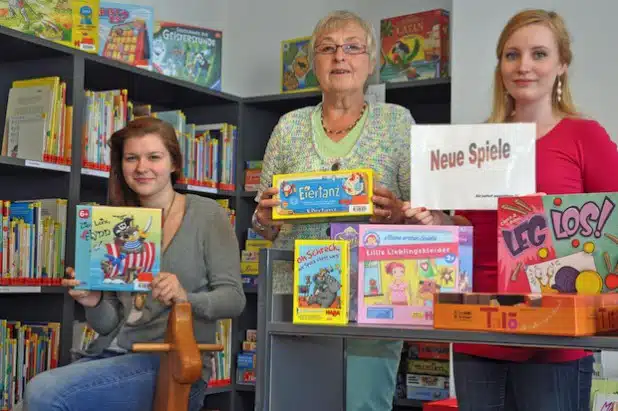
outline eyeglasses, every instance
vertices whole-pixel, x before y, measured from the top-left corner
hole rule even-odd
[[[341,45],[337,44],[324,44],[318,45],[315,49],[316,53],[321,54],[334,54],[337,52],[338,48],[342,48],[344,53],[350,55],[355,55],[367,53],[366,46],[361,44],[355,43],[346,43]]]

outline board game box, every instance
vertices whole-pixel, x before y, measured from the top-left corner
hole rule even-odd
[[[160,272],[162,230],[162,214],[160,209],[154,209],[138,207],[115,207],[92,205],[78,205],[76,219],[75,276],[81,283],[76,289],[111,291],[148,291],[150,280]]]
[[[459,291],[460,287],[467,289],[472,286],[472,227],[453,226],[378,225],[364,224],[359,227],[358,276],[358,323],[367,323],[401,325],[433,325],[433,301],[435,292]]]
[[[358,247],[359,239],[358,235],[359,225],[350,223],[330,223],[330,238],[334,240],[342,240],[348,242],[349,250],[349,282],[349,303],[348,318],[349,322],[357,322],[358,302]]]
[[[436,9],[423,12],[382,19],[380,26],[381,37],[380,62],[380,81],[385,82],[395,82],[445,77],[449,76],[449,61],[450,57],[449,44],[449,11],[441,9]]]
[[[596,294],[616,291],[618,287],[618,212],[616,208],[618,193],[529,196],[500,198],[498,204],[498,268],[499,292],[528,293],[573,293]]]
[[[348,242],[341,240],[296,240],[294,256],[294,284],[293,323],[306,324],[344,325],[348,323],[348,301],[349,291],[348,287],[349,265]]]
[[[178,23],[165,21],[156,21],[153,37],[152,69],[162,74],[197,84],[215,90],[221,90],[222,50],[222,31],[215,30]]]
[[[344,217],[348,219],[368,219],[373,213],[373,203],[371,199],[373,195],[374,175],[371,169],[346,170],[284,174],[273,175],[273,186],[277,187],[279,191],[275,198],[280,200],[280,205],[273,207],[272,216],[273,220],[287,220],[310,219],[315,222],[334,217]]]
[[[308,51],[310,39],[310,36],[306,37],[301,37],[282,41],[281,46],[281,93],[287,93],[302,92],[319,90],[319,84],[311,64]]]
[[[109,2],[101,2],[100,7],[99,30],[99,54],[105,57],[123,62],[133,66],[150,69],[150,64],[154,25],[154,8],[149,6]]]

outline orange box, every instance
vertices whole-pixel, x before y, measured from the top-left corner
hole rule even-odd
[[[434,295],[434,328],[528,334],[539,334],[569,336],[585,336],[618,330],[618,293],[592,295],[570,294],[502,294],[478,293],[439,293]]]

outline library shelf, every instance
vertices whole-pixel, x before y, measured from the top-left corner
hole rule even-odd
[[[526,334],[516,334],[497,332],[435,329],[430,327],[398,326],[398,327],[375,325],[366,325],[354,323],[339,327],[333,326],[301,325],[280,321],[267,324],[267,332],[272,335],[291,336],[353,338],[359,338],[389,340],[403,340],[454,343],[489,344],[496,344],[512,346],[548,348],[573,348],[595,350],[618,350],[618,333],[600,336],[578,337],[557,336]]]
[[[0,111],[5,111],[9,88],[14,80],[39,77],[60,76],[66,83],[66,102],[76,108],[86,107],[85,92],[125,88],[131,100],[140,104],[151,104],[153,111],[180,109],[186,114],[187,122],[198,124],[226,122],[237,125],[239,134],[235,160],[235,189],[227,191],[180,184],[176,186],[178,190],[215,198],[227,198],[236,213],[236,234],[240,245],[244,244],[255,206],[255,192],[244,190],[244,167],[247,160],[261,160],[274,125],[282,115],[294,109],[320,103],[321,92],[282,94],[245,98],[207,88],[68,47],[0,26]],[[65,262],[68,267],[74,264],[75,206],[85,201],[105,202],[108,172],[82,168],[82,150],[73,149],[70,166],[0,156],[0,186],[6,187],[4,199],[13,200],[59,197],[68,199]],[[67,326],[61,327],[60,347],[60,365],[69,363],[73,334],[72,322],[80,316],[80,309],[62,287],[33,287],[26,290],[10,287],[1,292],[0,316],[33,321],[60,321]],[[450,78],[391,84],[386,85],[386,101],[399,104],[409,109],[418,123],[450,122]],[[255,386],[234,383],[227,387],[213,387],[207,391],[216,399],[208,402],[208,407],[237,411],[253,410],[252,393],[256,391]],[[257,329],[258,288],[244,286],[248,305],[241,317],[233,322],[232,378],[236,375],[236,355],[240,351],[243,331],[248,328]],[[84,118],[77,114],[73,119],[72,130],[83,130]],[[73,133],[72,147],[81,147],[81,133]],[[5,117],[0,115],[0,128],[4,126]]]
[[[11,286],[13,285],[5,286],[0,286],[0,294],[63,294],[67,291],[65,287],[57,286]]]

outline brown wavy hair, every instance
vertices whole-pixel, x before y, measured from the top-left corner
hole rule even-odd
[[[170,155],[172,165],[174,169],[170,176],[172,185],[176,183],[182,176],[182,156],[176,133],[172,125],[159,119],[152,117],[140,117],[131,121],[123,128],[113,133],[110,139],[110,163],[111,163],[108,187],[108,204],[114,206],[139,206],[140,204],[138,196],[127,184],[122,171],[122,163],[124,152],[124,146],[126,141],[131,138],[140,137],[150,134],[158,135],[162,141]]]
[[[571,40],[565,23],[561,16],[554,12],[541,9],[530,9],[519,12],[509,19],[499,38],[496,49],[497,64],[495,69],[492,113],[487,121],[491,123],[500,123],[506,121],[514,110],[514,99],[507,93],[500,68],[505,44],[515,31],[523,27],[534,24],[541,24],[549,28],[553,33],[557,43],[560,62],[569,67],[573,58],[571,47]],[[552,94],[552,105],[555,112],[564,116],[578,116],[573,100],[567,71],[555,79]],[[557,88],[559,79],[561,83],[562,98],[558,101]]]

